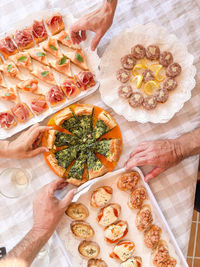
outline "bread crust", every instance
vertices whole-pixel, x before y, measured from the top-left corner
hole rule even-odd
[[[56,137],[56,130],[49,130],[48,132],[45,141],[46,139],[46,146],[48,149],[52,149],[54,145]]]
[[[56,172],[56,174],[57,172],[59,176],[63,177],[64,173],[65,173],[66,169],[58,165],[57,159],[56,159],[54,154],[49,154],[47,157],[47,159],[52,167],[53,167]]]
[[[90,169],[89,171],[88,169],[88,174],[89,180],[103,175],[108,172],[108,171],[107,167],[103,165],[100,169],[96,170]]]
[[[103,111],[99,114],[98,119],[98,120],[102,120],[106,125],[109,129],[112,129],[117,126],[117,123],[115,121],[108,112],[104,111]]]
[[[108,266],[105,262],[104,260],[100,259],[90,259],[88,262],[88,263],[87,267],[108,267]]]
[[[86,178],[81,179],[81,180],[71,177],[69,178],[67,178],[67,182],[72,184],[76,186],[79,186],[84,183],[88,181],[88,179]]]
[[[121,153],[121,143],[120,139],[113,139],[111,140],[110,149],[110,156],[106,158],[110,161],[118,161]]]
[[[91,239],[94,235],[94,231],[91,225],[88,223],[87,222],[78,220],[79,221],[73,221],[70,225],[71,230],[74,236],[81,239]],[[78,227],[80,229],[80,233],[78,229]]]
[[[68,108],[68,107],[64,109],[55,116],[54,117],[54,121],[57,126],[59,126],[66,120],[72,117],[73,115],[73,114],[70,108]]]
[[[94,109],[93,105],[87,104],[77,104],[75,108],[74,107],[74,112],[76,116],[87,115],[91,115],[93,111],[93,107]]]
[[[87,208],[84,204],[80,203],[72,202],[68,207],[66,211],[65,210],[66,215],[67,215],[71,218],[75,220],[81,220],[85,219],[89,216],[89,212]]]
[[[99,255],[100,251],[100,247],[99,246],[96,242],[91,241],[87,241],[86,240],[82,241],[79,245],[78,250],[81,255],[85,258],[92,259],[90,258],[95,258]],[[87,250],[85,249],[86,247],[87,249]]]

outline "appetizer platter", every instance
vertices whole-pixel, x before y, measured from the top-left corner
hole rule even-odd
[[[15,28],[5,33],[0,36],[0,139],[7,138],[35,123],[41,121],[48,116],[65,107],[91,94],[97,90],[99,85],[95,75],[99,63],[99,59],[96,53],[90,51],[86,41],[82,46],[74,45],[69,38],[68,28],[74,19],[70,14],[66,16],[56,9],[33,14],[19,23]]]
[[[66,257],[72,266],[100,266],[104,267],[108,266],[135,267],[168,266],[184,267],[188,266],[182,253],[148,185],[143,182],[143,175],[140,169],[136,167],[129,171],[122,169],[105,175],[99,179],[95,179],[89,182],[88,186],[82,185],[79,189],[72,202],[66,211],[66,213],[58,227],[57,233],[61,239],[61,243],[65,250]]]
[[[108,112],[96,106],[89,104],[74,104],[63,109],[52,116],[47,125],[53,127],[43,135],[42,145],[48,148],[50,152],[44,153],[45,160],[53,172],[60,177],[64,177],[71,184],[78,186],[94,178],[101,176],[109,171],[113,170],[119,160],[122,148],[122,137],[120,129],[116,122]]]
[[[196,70],[193,64],[193,56],[189,54],[186,47],[173,34],[169,34],[165,28],[150,23],[145,25],[135,25],[131,28],[123,31],[117,36],[112,39],[103,56],[100,63],[100,71],[99,76],[102,82],[100,90],[102,100],[108,105],[113,108],[116,113],[124,116],[127,120],[132,121],[160,123],[164,123],[170,120],[183,106],[185,102],[189,100],[191,96],[191,92],[195,85],[195,77]],[[106,91],[109,86],[110,90]],[[114,51],[118,51],[117,55]],[[108,64],[112,61],[112,65]]]

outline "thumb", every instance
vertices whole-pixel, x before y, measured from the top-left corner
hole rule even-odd
[[[152,171],[147,174],[144,179],[145,181],[146,182],[147,182],[152,179],[156,177],[161,173],[164,172],[164,169],[159,167],[155,167]]]
[[[66,209],[71,202],[74,196],[74,195],[77,191],[77,189],[73,189],[71,190],[70,190],[67,194],[63,199],[62,201],[61,199],[61,205],[64,206],[62,207]]]
[[[29,157],[30,158],[42,153],[46,152],[50,152],[49,151],[46,147],[39,147],[35,149],[29,152],[28,151],[27,157]]]
[[[102,37],[102,35],[98,34],[97,33],[92,41],[91,46],[91,50],[94,51],[98,45]]]

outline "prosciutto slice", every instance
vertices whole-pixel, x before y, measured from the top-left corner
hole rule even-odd
[[[15,35],[14,39],[16,43],[19,47],[25,47],[29,45],[29,44],[33,42],[33,40],[31,32],[29,29],[25,29],[23,30],[17,31]]]
[[[45,98],[40,97],[42,98],[37,98],[32,100],[31,105],[32,110],[37,114],[39,114],[45,111],[48,107],[47,103],[45,99]]]
[[[44,38],[48,36],[44,23],[43,19],[42,21],[39,21],[35,20],[33,24],[32,31],[34,37],[39,38]]]
[[[0,115],[0,127],[3,128],[7,129],[11,127],[15,122],[14,117],[11,113],[7,112],[1,112]]]
[[[60,90],[58,86],[53,86],[49,91],[47,97],[47,98],[50,103],[55,103],[63,100],[64,98],[64,93]]]
[[[77,84],[78,87],[84,87],[85,90],[90,84],[91,86],[91,82],[92,84],[94,80],[94,75],[90,72],[82,71],[78,73],[77,78],[78,79]]]
[[[66,81],[62,83],[61,87],[63,91],[67,97],[67,98],[71,98],[77,96],[80,92],[80,91],[75,84],[73,80],[66,80]]]
[[[29,117],[29,111],[26,106],[21,103],[18,104],[14,107],[11,109],[13,114],[16,118],[17,120],[22,122],[26,121]]]
[[[1,40],[0,41],[0,50],[3,51],[8,54],[12,54],[17,48],[13,41],[12,40],[8,35],[7,37]]]

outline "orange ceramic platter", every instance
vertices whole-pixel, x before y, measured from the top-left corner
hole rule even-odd
[[[110,131],[102,136],[97,140],[106,139],[120,139],[121,143],[120,151],[120,155],[121,155],[122,147],[122,137],[120,129],[118,123],[116,127],[115,127]],[[95,153],[95,154],[102,164],[106,166],[109,172],[110,172],[114,169],[117,164],[118,161],[111,162],[107,160],[105,156]],[[70,134],[67,130],[55,124],[54,117],[64,110],[63,109],[56,113],[52,116],[47,124],[48,126],[52,126],[57,131],[65,133]],[[94,107],[93,120],[93,128],[96,124],[98,115],[103,111],[103,109],[97,106],[92,106]],[[55,152],[55,150],[51,150],[48,152],[44,153],[44,157],[49,167],[57,176],[61,177],[51,165],[48,160],[49,153],[50,154],[51,154]],[[68,174],[70,169],[74,163],[76,161],[73,161],[70,165],[66,170],[66,171],[62,177],[66,178]],[[86,166],[85,167],[83,174],[83,180],[88,180],[88,176]],[[42,144],[44,146],[46,146],[46,141],[48,132],[47,132],[43,135]],[[74,113],[74,108],[80,104],[74,104],[69,106],[66,108],[70,108]],[[64,148],[62,147],[58,147],[60,148],[56,148],[56,151]]]

